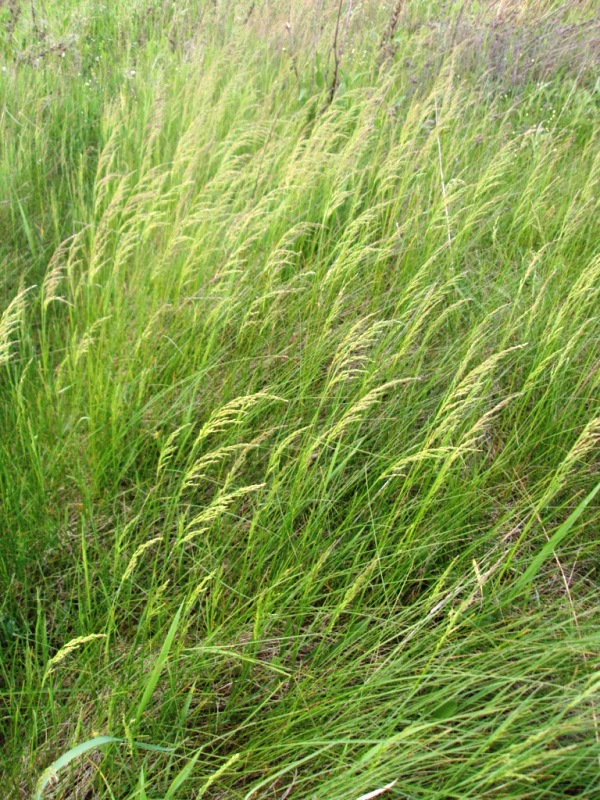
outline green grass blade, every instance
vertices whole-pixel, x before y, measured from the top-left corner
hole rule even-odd
[[[48,767],[44,771],[37,782],[34,796],[34,800],[41,800],[44,791],[47,786],[57,778],[60,770],[67,766],[78,757],[89,751],[111,743],[122,744],[129,744],[126,740],[117,737],[107,736],[99,736],[79,744],[69,750],[57,759]],[[138,748],[155,752],[161,752],[168,753],[172,752],[172,748],[168,748],[139,742],[133,742],[133,745]]]
[[[36,786],[34,800],[41,800],[44,791],[48,784],[57,778],[59,771],[70,763],[75,759],[87,752],[110,743],[119,743],[123,740],[110,736],[100,736],[86,741],[72,748],[56,760],[42,773]]]
[[[587,507],[594,498],[600,489],[600,481],[579,504],[566,520],[561,524],[547,542],[532,559],[529,565],[517,581],[511,594],[514,598],[533,582],[543,564],[551,557],[554,551],[564,539]]]
[[[133,718],[133,725],[138,723],[148,705],[168,659],[169,654],[178,629],[184,605],[182,602],[170,626],[166,637],[159,654],[150,674],[140,701],[136,708]]]

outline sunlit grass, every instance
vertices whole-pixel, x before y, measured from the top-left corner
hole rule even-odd
[[[330,102],[337,2],[299,12],[272,3],[151,5],[73,7],[53,0],[34,21],[26,6],[2,45],[0,153],[0,588],[0,744],[6,797],[105,798],[349,798],[383,789],[389,798],[592,798],[600,789],[598,522],[600,269],[598,88],[580,61],[574,72],[565,56],[552,73],[519,75],[473,64],[453,32],[479,17],[408,2],[391,44],[380,42],[394,4],[342,4],[340,78]],[[433,59],[427,18],[444,22],[444,48]],[[49,41],[65,46],[31,61]],[[530,13],[546,14],[552,4],[530,3]]]

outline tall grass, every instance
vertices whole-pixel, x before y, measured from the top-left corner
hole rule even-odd
[[[0,736],[4,796],[56,798],[349,798],[535,798],[594,797],[600,790],[598,522],[600,272],[598,91],[587,33],[594,24],[594,4],[563,10],[551,3],[506,4],[482,18],[475,4],[373,3],[191,3],[63,4],[2,5],[7,28],[2,44],[0,155],[1,306],[0,335]],[[574,49],[543,72],[497,68],[498,25],[513,24],[506,63],[535,19],[570,25]],[[472,62],[472,42],[491,58]],[[432,51],[431,25],[443,34]]]

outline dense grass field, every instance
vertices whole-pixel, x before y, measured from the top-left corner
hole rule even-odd
[[[262,800],[438,800],[600,798],[600,15],[596,2],[447,2],[159,0],[3,0],[0,8],[0,797],[9,800]]]

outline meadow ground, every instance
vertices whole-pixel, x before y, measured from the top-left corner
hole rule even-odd
[[[0,797],[135,800],[357,800],[364,795],[419,800],[600,798],[600,403],[600,114],[600,18],[596,2],[426,2],[159,0],[2,0],[0,22]]]

